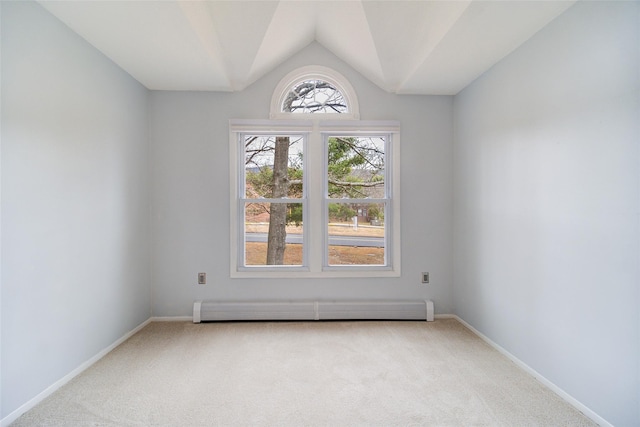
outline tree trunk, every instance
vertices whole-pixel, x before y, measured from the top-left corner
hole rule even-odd
[[[267,265],[283,265],[284,261],[284,253],[286,245],[286,233],[287,203],[272,203],[270,207],[270,214],[268,240],[267,255]],[[273,175],[273,198],[287,198],[289,189],[288,168],[289,137],[276,137],[274,156]]]

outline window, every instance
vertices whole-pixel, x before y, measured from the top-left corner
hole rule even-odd
[[[316,79],[302,80],[289,90],[281,106],[281,113],[336,113],[340,114],[348,112],[347,103],[341,91],[328,82]]]
[[[231,277],[361,277],[398,276],[400,272],[399,183],[399,126],[397,122],[372,122],[353,120],[359,114],[354,93],[346,80],[336,73],[320,67],[305,67],[285,77],[274,93],[271,115],[277,120],[232,120],[230,124],[231,182]]]
[[[335,134],[329,133],[324,134],[324,155],[325,197],[323,209],[325,214],[326,240],[325,267],[354,265],[361,266],[387,266],[389,257],[385,218],[389,218],[388,208],[391,202],[390,192],[386,185],[389,181],[385,165],[390,137],[386,135],[363,135],[356,132]]]
[[[295,70],[283,78],[275,90],[272,98],[270,115],[272,119],[307,119],[309,114],[321,113],[325,119],[359,119],[359,107],[353,88],[343,76],[331,69],[319,66],[310,66]]]
[[[239,223],[244,247],[241,255],[243,259],[239,266],[303,266],[307,264],[306,260],[304,226],[307,207],[304,180],[304,156],[305,136],[296,134],[240,133],[240,146],[242,147],[244,172],[240,185],[240,208],[244,221]]]

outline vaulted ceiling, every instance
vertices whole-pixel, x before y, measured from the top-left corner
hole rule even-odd
[[[174,1],[167,0],[123,1],[95,1],[68,0],[39,2],[49,11],[148,88],[155,90],[240,91],[315,40],[381,88],[389,92],[408,94],[455,94],[512,51],[573,4],[573,1],[490,1],[485,0],[459,1],[376,1],[362,0],[320,1],[289,0],[275,1]]]

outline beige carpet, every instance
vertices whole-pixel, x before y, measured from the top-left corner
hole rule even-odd
[[[431,322],[297,322],[191,324],[187,322],[152,323],[15,422],[14,426],[401,426],[579,426],[595,424],[477,337],[453,318]]]

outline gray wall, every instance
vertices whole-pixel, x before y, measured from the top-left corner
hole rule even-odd
[[[484,334],[614,425],[640,425],[639,354],[639,223],[639,44],[638,23],[640,2],[580,2],[455,97],[454,201],[454,312]]]
[[[150,296],[147,98],[147,90],[90,46],[34,2],[2,2],[2,161],[1,165],[2,187],[2,296],[1,419],[5,417],[150,317]]]
[[[280,299],[433,298],[437,313],[451,313],[452,230],[452,97],[416,96],[397,96],[386,93],[370,83],[319,45],[312,44],[244,91],[237,93],[200,93],[152,92],[150,99],[150,128],[152,145],[153,275],[153,313],[157,316],[191,315],[193,300],[211,298],[241,300]],[[273,91],[281,79],[294,68],[317,63],[333,68],[348,78],[358,95],[362,120],[396,119],[401,121],[401,167],[402,277],[393,279],[280,279],[276,280],[230,279],[229,243],[229,119],[267,119]],[[421,271],[430,271],[432,284],[428,287],[420,283]],[[197,284],[197,272],[207,272],[208,285]]]

